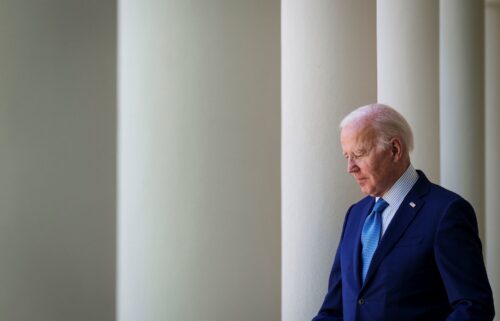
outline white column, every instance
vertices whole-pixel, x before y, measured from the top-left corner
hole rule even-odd
[[[309,320],[317,313],[327,289],[328,278],[347,207],[360,198],[361,194],[346,170],[346,164],[340,148],[338,126],[340,121],[348,112],[361,105],[376,101],[376,22],[375,1],[311,1],[285,0],[282,4],[282,195],[282,258],[282,320],[291,321]]]
[[[186,1],[122,0],[119,6],[119,133],[118,316],[119,321],[201,320],[206,321],[237,320],[279,320],[280,312],[280,6],[279,0],[245,1]]]
[[[64,321],[115,320],[115,200],[116,74],[116,5],[114,1],[77,1],[57,0],[35,1],[2,0],[0,6],[0,235],[0,319],[12,321]]]
[[[485,128],[486,178],[486,188],[485,192],[486,198],[485,208],[486,216],[485,220],[486,248],[486,260],[489,277],[494,294],[497,310],[499,309],[500,295],[500,232],[500,217],[499,213],[500,205],[500,100],[500,26],[500,1],[491,1],[486,3],[485,20],[485,54],[486,104],[485,117],[486,121]]]
[[[483,240],[484,214],[484,90],[484,2],[480,0],[476,1],[462,0],[440,0],[440,97],[441,179],[442,185],[458,193],[470,201],[475,208],[479,224],[481,236]]]
[[[395,0],[377,0],[377,55],[378,101],[390,105],[403,114],[412,127],[415,139],[415,150],[411,156],[413,165],[417,168],[422,169],[432,181],[439,182],[439,35],[439,2],[432,0],[406,1]]]

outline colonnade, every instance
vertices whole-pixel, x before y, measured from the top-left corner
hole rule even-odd
[[[441,0],[315,1],[283,0],[234,1],[122,0],[63,1],[53,0],[33,2],[5,0],[0,7],[0,141],[1,147],[0,214],[0,311],[10,321],[96,320],[143,321],[176,320],[302,321],[311,319],[322,301],[346,208],[362,196],[346,169],[338,139],[338,122],[352,109],[376,100],[394,106],[408,118],[417,140],[412,162],[432,179],[468,198],[477,210],[488,271],[497,301],[500,294],[500,220],[497,210],[500,206],[500,5],[498,1]]]
[[[302,147],[302,152],[283,153],[282,167],[283,211],[283,298],[282,302],[283,320],[299,321],[312,317],[319,307],[326,288],[329,270],[347,205],[359,199],[359,195],[346,187],[349,179],[343,160],[333,158],[326,151],[323,155],[313,152],[313,148],[328,150],[333,146],[339,153],[337,125],[343,115],[360,105],[376,101],[389,104],[399,110],[409,121],[414,131],[416,145],[412,157],[413,165],[425,171],[432,180],[462,195],[472,203],[476,211],[489,274],[496,298],[500,293],[500,264],[497,230],[500,226],[497,212],[500,196],[498,163],[500,151],[499,129],[500,117],[498,46],[499,16],[498,3],[477,1],[411,1],[379,0],[376,7],[363,2],[365,14],[376,18],[361,17],[359,12],[348,12],[340,1],[330,4],[335,10],[318,9],[317,5],[296,5],[301,1],[283,1],[282,19],[283,49],[283,151],[292,150],[292,141],[298,146],[304,140],[318,142],[328,139],[324,146]],[[330,59],[297,59],[288,65],[286,58],[296,56],[296,42],[301,41],[301,37],[290,37],[297,30],[306,30],[323,44],[334,40],[332,52],[343,54],[345,64],[354,65],[362,64],[368,75],[375,69],[377,80],[370,85],[356,86],[354,96],[347,90],[336,92],[337,83],[348,84],[360,74],[354,68],[348,75],[333,69],[337,62],[334,55],[329,51]],[[308,114],[308,123],[322,124],[325,118],[332,121],[330,131],[323,131],[319,125],[314,132],[304,125],[287,128],[286,124],[303,125],[286,115]],[[359,41],[365,44],[370,42],[370,37],[376,37],[376,63],[359,54],[347,53],[349,49],[356,51]],[[357,22],[355,28],[339,27],[334,12]],[[310,113],[311,105],[321,106],[324,100],[330,103],[324,111]],[[300,78],[301,73],[291,72],[302,68],[315,74]],[[340,39],[351,37],[350,47],[345,45]],[[372,88],[377,88],[377,97],[369,96]],[[330,91],[320,92],[321,86],[330,86]],[[319,25],[318,21],[330,21],[330,26]],[[319,180],[315,181],[310,177],[321,177],[330,184]],[[353,104],[357,98],[366,99],[360,103]],[[372,21],[373,25],[367,28],[365,22]],[[300,45],[307,47],[310,43],[303,41]],[[367,61],[372,61],[371,69],[367,67]],[[376,27],[376,34],[368,32]],[[316,49],[326,51],[320,45]],[[295,24],[286,22],[294,19]]]

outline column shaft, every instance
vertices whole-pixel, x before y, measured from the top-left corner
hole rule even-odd
[[[485,208],[486,260],[488,272],[496,303],[497,311],[500,297],[500,232],[500,216],[498,212],[500,208],[500,105],[500,59],[500,1],[491,1],[486,3],[485,20],[485,55],[486,103],[485,118],[486,122],[485,126],[486,178],[486,188],[485,192],[486,198]]]
[[[12,321],[64,321],[115,320],[115,264],[116,108],[116,2],[108,0],[55,0],[33,1],[1,0],[0,5],[0,218],[0,319]]]
[[[347,166],[340,147],[338,125],[343,116],[358,106],[376,101],[376,24],[375,1],[305,1],[287,0],[282,2],[282,202],[282,258],[282,319],[289,321],[310,320],[319,309],[327,289],[328,277],[347,207],[361,197],[359,190],[346,170]]]
[[[483,239],[484,217],[484,46],[484,1],[452,0],[440,0],[440,128],[441,150],[441,181],[443,186],[457,192],[471,202],[476,211],[481,235]]]
[[[246,1],[183,1],[125,0],[120,2],[119,23],[119,180],[118,321],[202,320],[207,321],[236,320],[280,320],[280,14],[280,5],[278,0]]]
[[[403,114],[410,124],[413,130],[415,139],[415,150],[411,156],[412,162],[416,168],[422,169],[431,180],[439,183],[439,41],[439,3],[433,0],[413,1],[387,0],[377,0],[377,53],[378,101],[389,105],[395,108]]]

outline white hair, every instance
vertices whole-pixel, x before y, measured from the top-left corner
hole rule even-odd
[[[370,104],[356,109],[347,115],[340,123],[340,130],[349,125],[361,125],[364,127],[369,126],[375,130],[376,134],[377,146],[381,148],[388,148],[390,145],[390,140],[395,137],[397,137],[401,139],[403,147],[408,155],[413,149],[414,145],[413,134],[410,126],[403,116],[398,112],[389,106],[381,104]]]

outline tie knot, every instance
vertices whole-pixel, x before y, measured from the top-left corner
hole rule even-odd
[[[382,213],[389,204],[382,198],[379,198],[379,199],[375,204],[372,211],[380,213]]]

